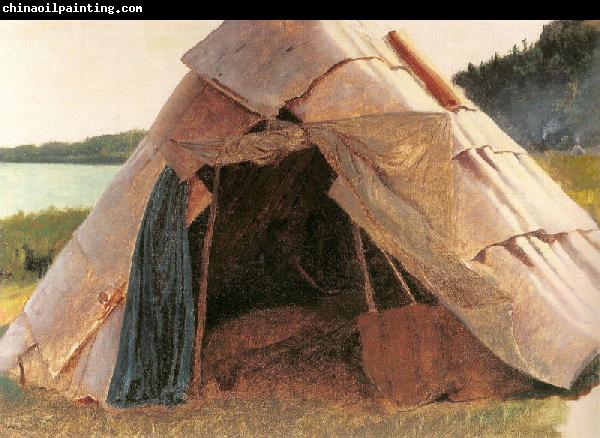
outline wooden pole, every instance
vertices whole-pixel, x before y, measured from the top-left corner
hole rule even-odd
[[[401,38],[396,31],[390,31],[387,36],[387,40],[392,48],[401,59],[407,63],[412,70],[421,80],[427,89],[438,101],[442,106],[448,110],[453,111],[462,105],[459,97],[450,84],[446,82],[443,78],[420,57],[407,41],[406,37]]]
[[[320,292],[325,293],[325,290],[319,286],[315,279],[307,273],[300,263],[298,256],[294,256],[290,258],[289,262],[291,265],[302,277],[310,286],[320,291]]]
[[[19,381],[20,386],[22,386],[22,388],[25,384],[25,372],[23,363],[22,358],[20,355],[18,358],[18,364],[20,372]]]
[[[218,193],[220,185],[220,175],[221,167],[219,165],[215,167],[215,172],[212,191],[212,197],[210,206],[208,222],[203,242],[201,257],[199,292],[197,306],[197,320],[194,349],[192,371],[192,376],[190,384],[189,393],[191,397],[196,399],[200,397],[201,375],[201,359],[202,347],[205,331],[205,327],[207,307],[207,294],[210,252],[212,243],[216,218],[218,201]]]
[[[403,290],[411,302],[412,304],[417,302],[415,297],[411,291],[402,274],[400,273],[395,264],[387,252],[382,251],[386,260],[390,266],[394,275],[400,284]]]
[[[365,257],[363,245],[359,227],[355,224],[353,224],[353,238],[356,252],[363,276],[364,282],[364,289],[366,301],[368,308],[368,312],[377,312],[376,305],[374,299],[373,289],[370,280],[367,263]]]

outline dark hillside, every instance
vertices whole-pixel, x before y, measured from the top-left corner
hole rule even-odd
[[[576,142],[588,148],[600,145],[600,24],[596,22],[566,21],[556,21],[545,26],[539,40],[533,45],[524,41],[514,46],[512,52],[503,56],[497,54],[490,60],[477,66],[470,64],[467,69],[456,74],[452,80],[464,89],[468,97],[478,105],[518,142],[526,146],[534,144],[553,149],[570,149]]]

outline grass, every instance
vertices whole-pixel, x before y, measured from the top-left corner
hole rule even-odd
[[[73,232],[81,223],[89,213],[89,209],[58,209],[51,207],[43,211],[26,214],[22,212],[4,219],[0,219],[0,336],[4,333],[8,325],[19,313],[34,290],[40,276],[39,264],[43,262],[47,266],[52,259],[54,255],[58,254],[70,238]],[[24,246],[31,252],[27,256]]]
[[[2,326],[5,326],[12,322],[21,311],[28,299],[35,289],[36,283],[33,283],[22,287],[13,284],[5,286],[0,289],[0,331]]]
[[[12,382],[6,381],[0,399],[0,433],[9,436],[62,436],[66,437],[89,436],[248,436],[349,437],[353,436],[446,437],[547,437],[560,436],[556,429],[567,420],[567,404],[557,397],[542,399],[518,399],[503,401],[485,401],[465,403],[442,402],[409,411],[402,411],[374,403],[351,406],[343,406],[317,402],[230,398],[168,408],[163,407],[118,411],[107,411],[97,407],[77,407],[57,394],[41,390],[20,391]]]
[[[590,155],[574,156],[552,151],[542,154],[534,156],[537,163],[555,180],[560,183],[564,191],[591,215],[597,224],[600,224],[600,155]]]
[[[66,244],[74,231],[88,215],[89,209],[75,209],[71,208],[62,210],[51,207],[43,211],[26,214],[22,212],[4,219],[0,219],[0,278],[4,284],[15,284],[21,286],[27,286],[39,280],[41,267],[47,266],[52,259]]]

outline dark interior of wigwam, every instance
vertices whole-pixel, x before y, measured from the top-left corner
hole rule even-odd
[[[355,327],[357,315],[366,311],[363,277],[357,261],[350,218],[327,194],[336,175],[317,148],[313,147],[290,155],[279,162],[262,167],[248,162],[221,168],[216,217],[209,267],[206,325],[207,333],[203,349],[204,385],[210,394],[210,388],[257,393],[328,397],[338,398],[359,395],[369,387],[361,365],[359,336]],[[366,233],[361,232],[376,305],[379,310],[410,304],[410,299],[402,290],[383,254],[370,240]],[[198,286],[202,243],[210,212],[208,208],[190,225],[189,234],[194,284]],[[395,266],[403,274],[418,302],[435,302],[435,298],[400,266]],[[205,165],[197,173],[208,189],[213,186],[214,168]]]

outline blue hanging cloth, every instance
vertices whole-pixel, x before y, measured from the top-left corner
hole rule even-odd
[[[118,354],[107,398],[108,404],[119,407],[127,407],[158,404],[176,404],[184,401],[191,374],[196,315],[187,227],[185,221],[185,214],[187,203],[187,184],[181,183],[171,167],[166,166],[160,175],[150,196],[138,234],[130,274]]]

